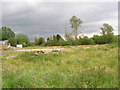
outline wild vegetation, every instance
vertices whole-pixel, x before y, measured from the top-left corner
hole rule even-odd
[[[105,45],[85,45],[79,46],[72,48],[66,49],[62,51],[55,51],[44,54],[39,56],[35,56],[34,52],[25,52],[17,53],[18,56],[11,58],[7,59],[5,56],[2,58],[3,68],[3,73],[2,77],[3,81],[3,88],[54,88],[82,88],[117,88],[118,86],[118,51],[117,53],[118,48],[117,44],[107,44]],[[53,52],[57,52],[60,54],[53,54]]]

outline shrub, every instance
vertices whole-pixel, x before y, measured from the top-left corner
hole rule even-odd
[[[80,38],[82,37],[79,37],[79,40],[78,44],[81,45],[86,45],[93,44],[93,40],[92,39],[87,37],[88,36],[83,36],[85,37]]]
[[[35,42],[30,42],[30,46],[35,46]]]

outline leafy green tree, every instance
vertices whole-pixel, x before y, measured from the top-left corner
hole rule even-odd
[[[74,35],[76,40],[77,40],[78,33],[78,29],[83,22],[82,23],[81,19],[77,18],[76,16],[72,16],[70,20],[71,27],[73,30]]]
[[[17,45],[17,41],[15,37],[12,37],[8,39],[8,43],[9,42],[11,46],[16,46]]]
[[[59,42],[60,39],[64,39],[58,34],[57,33],[56,37]]]
[[[48,37],[47,40],[48,41],[51,39]]]
[[[44,38],[40,37],[38,41],[38,45],[40,45],[44,43],[45,42]]]
[[[16,35],[17,43],[18,44],[23,44],[23,46],[27,46],[31,44],[30,43],[28,36],[23,34],[18,34]]]
[[[113,30],[114,30],[112,26],[106,23],[105,24],[104,22],[103,27],[100,27],[101,31],[101,34],[104,35],[113,34]]]
[[[104,42],[107,43],[112,43],[114,40],[113,30],[114,30],[112,26],[106,23],[105,24],[104,22],[103,27],[100,28],[101,30],[102,37],[100,38],[103,38]]]
[[[58,40],[58,43],[61,47],[63,45],[65,41],[64,40],[58,33],[56,36]]]
[[[7,40],[12,37],[15,37],[15,33],[9,28],[5,27],[1,27],[3,28],[0,28],[0,34],[2,37],[1,36],[0,40]]]
[[[65,40],[60,36],[62,35],[57,34],[56,37],[58,41],[58,42],[63,41]]]

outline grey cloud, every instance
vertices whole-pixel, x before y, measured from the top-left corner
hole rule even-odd
[[[67,28],[70,30],[69,20],[73,14],[80,18],[83,22],[82,28],[84,28],[84,30],[82,30],[82,32],[88,34],[92,33],[96,32],[95,33],[99,31],[98,29],[101,25],[101,23],[97,23],[107,19],[116,18],[116,17],[112,15],[116,12],[117,12],[117,3],[109,3],[101,2],[91,3],[93,2],[87,3],[70,3],[62,2],[58,3],[50,2],[51,3],[46,2],[38,3],[35,5],[30,4],[26,2],[20,3],[14,3],[16,2],[10,3],[4,2],[3,5],[3,15],[2,13],[3,19],[3,25],[7,26],[11,28],[16,32],[20,32],[25,34],[29,36],[31,40],[36,34],[44,37],[46,37],[45,38],[53,34],[59,33],[60,34],[64,34],[65,30],[65,25],[66,21],[68,23]],[[92,22],[94,22],[94,24],[89,24]],[[116,22],[117,24],[117,21]]]

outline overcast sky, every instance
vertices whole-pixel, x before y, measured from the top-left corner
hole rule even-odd
[[[89,36],[89,37],[95,34],[99,34],[100,33],[100,29],[99,28],[101,27],[103,23],[107,23],[113,26],[114,30],[115,30],[114,33],[117,34],[118,32],[118,2],[86,2],[65,2],[62,0],[64,2],[35,2],[33,1],[29,2],[28,0],[25,2],[17,2],[14,0],[14,2],[7,2],[9,1],[2,2],[2,25],[11,28],[16,34],[21,33],[25,34],[29,36],[30,40],[34,40],[35,35],[36,36],[39,37],[43,37],[45,38],[54,34],[59,34],[64,35],[65,31],[65,25],[66,23],[67,32],[71,32],[72,31],[70,27],[69,20],[73,15],[77,16],[79,18],[83,21],[82,27],[79,28],[82,33],[80,33],[80,35],[84,35],[82,34]]]

